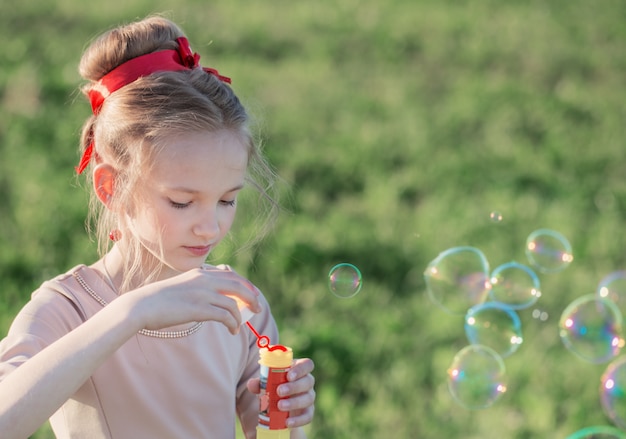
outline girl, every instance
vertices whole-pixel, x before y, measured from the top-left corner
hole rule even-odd
[[[26,438],[49,418],[57,438],[235,438],[236,415],[247,438],[255,438],[258,412],[259,374],[257,339],[253,332],[243,328],[240,307],[245,307],[257,332],[276,342],[277,328],[264,296],[250,282],[225,266],[208,266],[203,261],[228,232],[235,217],[237,195],[248,183],[269,197],[258,177],[273,177],[247,127],[247,114],[225,78],[214,69],[202,68],[180,29],[167,19],[153,17],[106,32],[87,49],[80,62],[80,74],[90,82],[84,89],[94,112],[85,124],[81,140],[83,153],[77,172],[87,171],[93,183],[92,203],[102,258],[89,266],[81,265],[41,285],[15,319],[6,338],[0,342],[0,429],[3,438]],[[312,421],[315,395],[311,359],[295,360],[286,383],[279,387],[279,409],[290,412],[287,424],[293,438],[305,437],[300,427]]]

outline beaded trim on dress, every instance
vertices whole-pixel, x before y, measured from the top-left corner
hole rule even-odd
[[[204,322],[197,322],[195,325],[187,329],[178,331],[164,331],[144,329],[140,330],[139,333],[146,336],[157,338],[181,338],[192,334],[198,331]],[[73,275],[77,281],[86,292],[103,307],[107,305],[108,303],[92,289],[78,272],[74,272]]]

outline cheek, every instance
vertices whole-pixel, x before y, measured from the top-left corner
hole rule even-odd
[[[160,214],[153,208],[145,208],[143,209],[137,209],[137,212],[135,216],[132,220],[135,225],[136,232],[141,236],[147,237],[162,233],[168,228],[168,220],[162,213]]]
[[[224,232],[222,233],[227,233],[230,229],[234,221],[236,214],[237,207],[233,207],[228,209],[221,215],[220,222],[220,229]]]

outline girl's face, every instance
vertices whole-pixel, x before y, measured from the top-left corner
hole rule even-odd
[[[156,156],[153,166],[140,181],[140,195],[130,220],[132,232],[147,251],[163,264],[160,279],[201,266],[210,252],[230,230],[235,216],[237,195],[243,187],[248,159],[247,147],[240,136],[228,130],[222,130],[217,132],[198,132],[185,134],[171,138]]]

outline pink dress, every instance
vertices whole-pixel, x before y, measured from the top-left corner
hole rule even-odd
[[[259,375],[258,352],[255,335],[244,326],[238,335],[232,335],[221,323],[205,322],[195,333],[179,338],[157,338],[139,334],[131,338],[103,363],[72,397],[49,420],[57,438],[195,438],[235,438],[236,417],[249,426],[258,415],[258,398],[246,389],[246,381]],[[102,309],[103,305],[87,292],[90,288],[107,303],[116,299],[116,294],[92,268],[80,265],[65,274],[43,284],[16,317],[5,339],[0,342],[0,381],[28,359]],[[265,298],[261,296],[262,312],[253,316],[250,321],[260,334],[267,335],[274,344],[278,342],[276,325]],[[166,329],[172,331],[190,329],[193,324]]]

